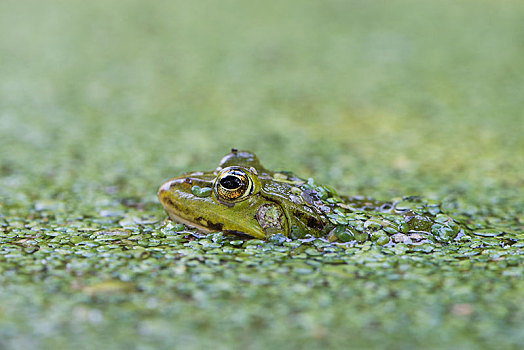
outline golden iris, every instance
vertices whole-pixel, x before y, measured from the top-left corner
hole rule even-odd
[[[243,200],[253,192],[253,182],[245,170],[239,167],[229,167],[222,170],[218,175],[214,187],[217,198],[224,201],[234,202]]]

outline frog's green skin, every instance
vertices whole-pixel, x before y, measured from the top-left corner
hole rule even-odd
[[[301,238],[309,234],[313,236],[327,236],[331,241],[366,240],[376,232],[384,233],[383,229],[390,235],[396,233],[410,233],[429,234],[435,224],[434,215],[439,211],[429,213],[427,204],[420,204],[416,201],[407,201],[407,203],[415,203],[414,207],[418,209],[412,210],[410,205],[405,209],[406,203],[380,202],[364,197],[350,197],[339,196],[330,186],[318,186],[311,180],[304,180],[288,172],[275,172],[265,169],[253,153],[234,150],[223,158],[214,172],[195,172],[171,179],[161,186],[158,193],[159,199],[171,219],[198,229],[204,232],[214,232],[219,231],[244,237],[264,239],[278,233],[288,237]],[[248,180],[250,184],[241,197],[233,200],[226,199],[220,194],[224,184],[228,186],[237,186],[238,182],[229,185],[223,179],[234,173]],[[424,212],[417,210],[426,206]]]

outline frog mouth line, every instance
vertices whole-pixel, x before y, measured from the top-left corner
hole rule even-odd
[[[204,233],[219,232],[223,232],[227,234],[233,235],[240,238],[247,239],[254,239],[254,237],[243,232],[235,230],[222,230],[222,224],[213,225],[217,226],[212,229],[205,226],[191,222],[171,212],[170,211],[169,215],[171,219],[177,222],[185,225],[189,227],[194,228]]]
[[[170,211],[169,215],[172,220],[185,225],[192,228],[195,228],[200,231],[205,233],[216,232],[202,225],[196,224],[195,223],[185,219],[178,215]]]

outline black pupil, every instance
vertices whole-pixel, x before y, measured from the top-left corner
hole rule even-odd
[[[225,177],[220,180],[220,184],[225,188],[231,190],[239,188],[242,184],[240,179],[238,177],[230,175]]]

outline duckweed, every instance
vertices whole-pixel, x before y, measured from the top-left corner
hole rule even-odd
[[[192,187],[191,190],[193,194],[199,197],[208,197],[210,196],[212,192],[212,188],[208,187],[206,187],[202,188],[196,185]]]

